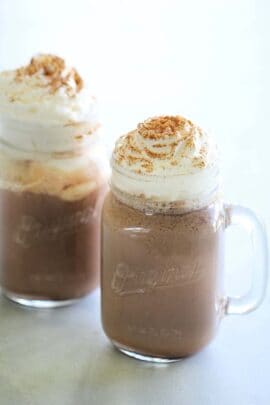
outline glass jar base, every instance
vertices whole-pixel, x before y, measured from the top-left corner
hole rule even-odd
[[[183,359],[182,357],[176,358],[172,358],[160,357],[152,356],[136,352],[120,346],[116,343],[112,342],[115,348],[122,353],[132,358],[143,361],[147,362],[151,362],[161,364],[165,364],[177,362]]]
[[[20,305],[22,306],[35,308],[39,309],[43,308],[45,309],[62,307],[74,304],[81,300],[81,298],[70,299],[66,300],[55,300],[41,299],[37,299],[26,296],[21,295],[11,292],[4,290],[2,290],[2,294],[7,298],[15,303]]]

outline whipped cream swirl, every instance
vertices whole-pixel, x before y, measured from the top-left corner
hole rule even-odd
[[[119,138],[116,143],[112,158],[112,186],[131,195],[139,196],[156,201],[172,202],[177,201],[185,201],[193,206],[200,206],[206,203],[217,188],[219,183],[219,171],[216,145],[211,137],[199,127],[191,121],[180,116],[162,116],[149,119],[142,123],[133,131]]]
[[[28,150],[44,152],[48,151],[71,150],[78,145],[96,130],[98,126],[95,99],[75,69],[66,65],[63,59],[53,55],[39,55],[32,59],[28,65],[15,70],[0,72],[0,138],[12,146]]]

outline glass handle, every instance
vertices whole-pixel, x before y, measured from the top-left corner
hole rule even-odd
[[[251,238],[251,242],[254,260],[254,267],[252,271],[252,280],[250,289],[245,295],[238,297],[227,297],[227,302],[225,312],[227,314],[245,314],[255,310],[262,302],[264,298],[267,284],[268,262],[268,252],[267,235],[263,225],[252,210],[238,205],[225,205],[226,227],[232,225],[236,225],[241,227],[249,233]]]

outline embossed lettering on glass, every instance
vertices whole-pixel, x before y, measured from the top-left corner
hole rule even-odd
[[[246,313],[255,309],[261,302],[265,288],[267,260],[266,237],[262,226],[250,209],[224,204],[220,188],[219,165],[215,143],[209,135],[190,121],[179,116],[164,116],[147,120],[134,130],[118,140],[112,157],[112,168],[111,189],[105,200],[103,211],[102,232],[102,317],[104,331],[115,346],[124,353],[140,359],[156,361],[173,361],[194,353],[201,349],[213,339],[221,319],[226,314]],[[229,298],[223,288],[224,275],[223,271],[224,239],[225,229],[233,223],[247,228],[255,240],[256,270],[253,284],[248,295],[240,298]]]
[[[1,231],[0,252],[1,284],[3,293],[11,299],[21,304],[39,307],[52,307],[68,304],[85,295],[95,288],[99,280],[100,246],[100,226],[101,208],[106,187],[106,162],[99,137],[98,124],[95,112],[95,101],[75,69],[67,67],[63,59],[50,55],[42,55],[32,59],[29,65],[14,71],[1,72],[0,77],[0,220]]]

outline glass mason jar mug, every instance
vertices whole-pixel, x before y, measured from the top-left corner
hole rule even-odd
[[[102,317],[104,331],[115,346],[124,353],[139,359],[155,361],[173,361],[196,352],[212,341],[221,319],[227,314],[243,314],[254,310],[260,303],[263,297],[266,283],[267,255],[266,236],[263,227],[251,210],[238,206],[224,204],[216,192],[203,207],[185,207],[181,201],[173,203],[155,203],[140,196],[134,197],[113,186],[111,192],[106,196],[103,212],[102,237]],[[238,225],[250,231],[256,248],[256,272],[252,286],[248,294],[239,298],[228,297],[224,291],[223,283],[224,279],[223,268],[224,242],[225,230],[231,225]]]
[[[25,305],[40,307],[51,307],[64,305],[79,299],[95,288],[99,280],[99,268],[100,252],[99,248],[100,222],[100,213],[106,188],[107,167],[98,134],[89,135],[90,128],[80,125],[78,134],[78,127],[52,128],[48,131],[40,125],[33,134],[32,124],[21,124],[15,120],[6,122],[2,119],[0,138],[1,169],[0,178],[0,222],[1,230],[0,253],[1,283],[3,293],[12,300]]]

